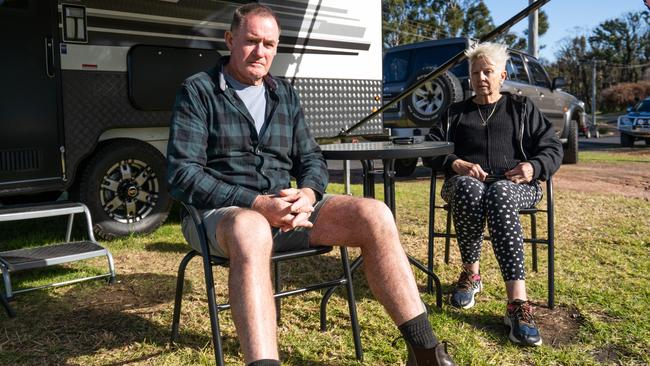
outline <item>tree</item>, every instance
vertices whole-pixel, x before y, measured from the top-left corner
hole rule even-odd
[[[645,75],[650,81],[650,29],[648,25],[649,11],[627,13],[618,18],[608,20],[601,23],[589,34],[584,35],[565,40],[559,51],[555,54],[557,59],[550,69],[557,75],[563,75],[567,81],[569,91],[588,104],[591,110],[591,99],[592,85],[595,84],[597,90],[602,91],[597,93],[599,100],[597,105],[602,106],[602,101],[605,94],[603,90],[609,88],[610,96],[608,95],[609,107],[613,108],[618,102],[611,96],[623,90],[632,90],[628,87],[622,89],[614,86],[627,82],[634,83]],[[596,62],[596,81],[592,81],[592,69]],[[641,92],[636,92],[629,95],[636,95]]]
[[[382,4],[383,20],[383,33],[384,47],[389,47],[431,39],[435,39],[439,29],[439,20],[434,15],[434,11],[438,9],[433,7],[435,2],[430,0],[384,0]]]
[[[385,47],[389,47],[426,40],[454,37],[477,37],[495,28],[488,9],[482,0],[383,0],[383,38]]]
[[[642,12],[631,12],[626,14],[621,18],[605,21],[598,26],[588,40],[592,50],[593,56],[598,59],[605,60],[611,64],[618,64],[622,66],[629,66],[621,68],[620,73],[620,81],[637,82],[642,72],[641,68],[633,66],[645,63],[649,61],[650,36],[650,12],[644,11]]]
[[[499,38],[503,43],[507,44],[509,48],[520,50],[526,52],[528,49],[528,43],[527,39],[528,31],[527,29],[523,32],[525,37],[522,37],[510,32]],[[538,16],[538,35],[543,36],[548,30],[550,26],[547,14],[541,9]],[[545,47],[544,45],[540,45],[540,49]]]
[[[389,47],[427,40],[454,37],[464,37],[477,38],[488,33],[495,28],[489,9],[482,0],[384,0],[382,4],[383,8],[383,33],[384,47]],[[494,40],[503,42],[512,48],[523,50],[527,49],[527,40],[513,33],[508,33]],[[543,35],[549,28],[548,17],[544,11],[540,11],[538,26],[539,35]]]
[[[566,89],[580,99],[586,102],[587,106],[591,109],[591,71],[589,63],[592,57],[588,49],[587,40],[586,36],[582,35],[565,41],[558,52],[555,54],[557,58],[556,62],[548,68],[552,75],[562,75],[568,83]]]
[[[468,6],[465,12],[465,17],[462,30],[462,34],[465,35],[475,37],[486,34],[495,28],[489,10],[482,0]]]

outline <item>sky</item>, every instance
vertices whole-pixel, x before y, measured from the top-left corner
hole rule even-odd
[[[626,13],[631,11],[635,12],[647,9],[642,0],[552,0],[541,8],[548,14],[550,26],[546,34],[539,38],[539,46],[546,46],[540,50],[539,56],[551,62],[556,59],[555,54],[559,49],[563,39],[569,39],[582,34],[588,34],[603,21],[617,18]],[[496,27],[529,5],[529,0],[483,0],[489,10]],[[523,37],[523,30],[528,29],[528,23],[526,17],[510,30]]]

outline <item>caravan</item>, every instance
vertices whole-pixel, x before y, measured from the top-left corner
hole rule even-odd
[[[169,121],[176,90],[186,77],[211,67],[221,55],[228,54],[223,38],[233,11],[242,1],[194,0],[150,0],[128,1],[96,0],[61,1],[47,0],[0,0],[0,34],[4,47],[0,65],[2,85],[0,100],[0,203],[29,201],[36,194],[54,197],[65,191],[88,206],[92,214],[95,232],[105,238],[149,232],[160,226],[167,216],[172,203],[165,186],[165,155]],[[279,49],[270,73],[289,79],[300,95],[306,119],[316,138],[334,136],[381,106],[382,50],[380,1],[313,0],[271,1],[264,2],[277,12],[283,27]],[[379,135],[383,132],[381,118],[377,117],[356,132],[361,135]]]

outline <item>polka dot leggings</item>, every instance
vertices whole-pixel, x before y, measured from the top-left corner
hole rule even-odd
[[[455,176],[446,180],[443,185],[441,194],[443,199],[450,204],[463,264],[469,264],[479,262],[486,218],[494,252],[500,267],[504,281],[525,280],[523,241],[523,234],[518,211],[522,208],[534,207],[542,198],[542,190],[538,182],[534,181],[528,184],[516,184],[508,180],[502,180],[492,183],[484,183],[474,178],[466,176]]]

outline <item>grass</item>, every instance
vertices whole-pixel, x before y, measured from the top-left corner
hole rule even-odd
[[[580,151],[580,163],[624,163],[631,162],[650,163],[650,153],[643,154],[628,152],[619,152],[614,154],[606,152],[600,151]]]
[[[494,256],[488,243],[484,246],[483,265],[484,288],[474,309],[459,311],[445,304],[442,311],[430,306],[430,318],[438,337],[451,342],[450,351],[460,365],[650,365],[649,343],[650,335],[650,206],[646,201],[607,195],[584,194],[556,189],[556,310],[546,309],[546,259],[542,249],[539,272],[528,271],[529,297],[537,304],[538,322],[542,328],[545,344],[537,348],[519,348],[509,343],[502,320],[505,293]],[[190,262],[187,274],[179,344],[173,347],[168,345],[177,267],[187,249],[181,234],[177,217],[172,217],[161,229],[150,235],[131,237],[104,243],[114,254],[119,283],[108,285],[102,281],[91,281],[69,286],[17,295],[13,304],[19,316],[11,320],[0,311],[0,365],[169,365],[214,364],[202,271],[199,261]],[[318,314],[319,292],[283,300],[282,321],[278,331],[281,356],[286,365],[356,365],[343,292],[337,291],[330,304],[328,315],[330,329],[324,333],[319,332]],[[399,365],[405,362],[405,347],[401,339],[391,344],[400,334],[369,291],[360,272],[354,279],[366,365]],[[426,241],[428,180],[416,180],[397,183],[398,222],[403,244],[407,252],[421,259],[426,259]],[[0,242],[4,249],[60,240],[65,227],[57,220],[41,220],[33,231],[34,222],[0,226]],[[17,286],[37,285],[90,273],[101,273],[105,268],[105,260],[94,259],[70,265],[16,274],[14,282]],[[317,278],[338,268],[332,258],[323,257],[286,266],[290,283]],[[241,357],[230,313],[220,316],[227,364],[241,364]],[[437,242],[436,270],[448,292],[456,278],[460,262],[457,248],[453,247],[451,263],[446,266],[441,259],[442,242]],[[581,153],[581,162],[608,160],[605,154]],[[224,283],[227,273],[220,269],[217,291],[225,294]],[[335,193],[344,191],[341,184],[331,184],[329,191]],[[416,278],[423,290],[425,276],[416,270]],[[434,296],[423,294],[423,300],[430,305],[435,303]],[[354,185],[353,194],[359,195],[362,187]],[[83,231],[78,227],[74,236],[82,237]]]

